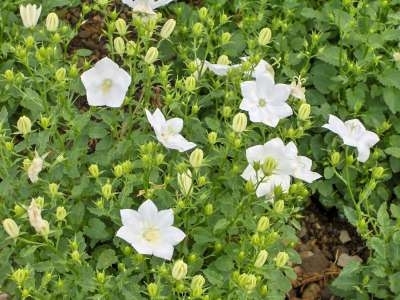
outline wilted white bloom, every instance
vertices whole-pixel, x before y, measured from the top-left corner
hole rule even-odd
[[[178,150],[179,152],[183,152],[193,148],[197,145],[186,140],[180,133],[183,127],[183,120],[179,118],[174,118],[167,120],[165,118],[161,111],[157,108],[153,114],[146,109],[146,115],[148,120],[155,132],[157,138],[159,142],[165,146],[166,148]]]
[[[48,155],[46,154],[42,156],[38,156],[40,155],[35,151],[35,156],[31,162],[27,170],[27,172],[28,176],[32,183],[33,183],[37,182],[39,178],[38,177],[39,174],[43,168],[44,159]]]
[[[123,3],[131,7],[133,11],[133,12],[147,14],[155,14],[154,10],[169,3],[173,1],[174,0],[160,0],[156,1],[152,0],[122,0]]]
[[[34,199],[32,199],[32,200],[27,212],[28,212],[29,221],[31,225],[35,230],[38,233],[42,235],[47,235],[49,230],[49,223],[45,220],[42,219],[41,213],[41,209],[38,205]]]
[[[123,226],[117,231],[116,235],[131,244],[136,251],[141,254],[153,255],[164,259],[169,260],[172,258],[174,248],[173,247],[183,240],[185,235],[181,230],[173,226],[172,226],[174,218],[172,209],[160,210],[159,212],[152,200],[147,200],[139,206],[138,210],[126,209],[120,210],[120,213]]]
[[[275,138],[262,145],[258,145],[251,147],[246,150],[246,157],[249,164],[241,175],[246,180],[250,181],[257,186],[256,195],[259,197],[266,196],[272,198],[275,186],[281,186],[283,191],[287,191],[290,186],[291,180],[291,176],[301,179],[307,182],[311,182],[319,178],[319,174],[311,171],[311,160],[303,156],[297,156],[297,148],[293,142],[284,145],[283,141],[279,138]]]
[[[301,100],[305,100],[305,89],[302,85],[302,78],[300,77],[296,77],[292,82],[290,86],[291,88],[291,94],[293,97]]]
[[[368,158],[370,154],[370,148],[376,144],[379,140],[378,135],[373,132],[366,130],[363,124],[357,119],[352,119],[345,122],[333,115],[329,115],[329,119],[328,124],[324,124],[323,127],[328,129],[337,134],[343,139],[343,144],[351,146],[356,147],[358,152],[358,161],[365,162]]]
[[[37,7],[37,5],[27,4],[26,6],[22,5],[19,6],[21,18],[23,23],[24,27],[28,28],[32,28],[36,26],[37,23],[40,16],[42,7],[41,6]]]
[[[121,107],[131,81],[131,76],[108,57],[105,57],[99,61],[90,69],[86,71],[81,75],[81,79],[85,87],[87,95],[88,104],[92,106],[98,106]]]
[[[291,107],[286,102],[291,92],[290,86],[283,84],[275,84],[273,78],[266,73],[257,73],[255,81],[246,81],[241,83],[241,90],[243,97],[243,99],[240,105],[240,109],[248,111],[250,120],[254,122],[261,122],[272,127],[276,127],[280,119],[290,116],[293,113]]]

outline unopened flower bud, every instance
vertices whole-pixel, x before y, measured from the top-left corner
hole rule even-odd
[[[40,125],[43,129],[47,129],[50,125],[51,123],[50,118],[46,117],[43,117],[43,115],[40,119],[39,123]]]
[[[196,80],[194,76],[190,76],[186,78],[184,82],[185,90],[189,92],[191,92],[195,90],[196,86]]]
[[[57,206],[56,213],[56,217],[57,221],[64,221],[67,215],[67,213],[64,207],[60,206],[58,208]]]
[[[7,69],[4,73],[3,75],[6,81],[11,82],[14,80],[14,74],[13,70],[9,69]]]
[[[96,281],[101,284],[104,284],[106,280],[106,276],[104,271],[97,271],[96,274]]]
[[[187,264],[182,260],[177,260],[174,264],[172,270],[172,277],[176,280],[181,280],[185,278],[187,274]]]
[[[270,226],[270,221],[268,217],[266,216],[261,216],[259,220],[258,219],[257,228],[256,230],[259,232],[263,232],[269,228]]]
[[[217,60],[217,64],[224,65],[228,65],[230,64],[230,60],[229,60],[228,56],[224,55],[220,55],[222,56],[219,56]]]
[[[196,148],[190,155],[189,161],[191,165],[193,168],[197,168],[201,167],[203,160],[203,155],[204,155],[202,150],[198,148]]]
[[[233,118],[232,124],[232,128],[234,132],[239,133],[243,132],[246,129],[247,125],[247,118],[246,114],[242,113],[237,113]]]
[[[352,154],[348,155],[346,157],[346,163],[347,165],[351,165],[354,161],[354,158]]]
[[[230,40],[231,38],[231,34],[228,32],[224,32],[223,34],[222,32],[221,39],[221,44],[223,45],[227,44]]]
[[[58,82],[62,82],[65,81],[66,75],[66,69],[62,67],[60,67],[60,68],[56,70],[55,74],[55,78]]]
[[[168,19],[166,23],[163,26],[160,32],[160,35],[162,39],[168,39],[172,33],[175,27],[176,23],[177,22],[173,19]]]
[[[25,135],[31,132],[31,128],[32,124],[31,120],[27,117],[25,116],[23,116],[19,118],[17,122],[17,128],[19,133]]]
[[[100,172],[97,164],[91,164],[88,169],[91,176],[95,178],[98,178],[100,174]]]
[[[208,14],[208,9],[205,7],[201,7],[198,12],[200,20],[205,20]]]
[[[159,292],[158,285],[155,283],[151,283],[147,285],[147,289],[149,297],[152,298],[156,298],[158,295],[158,290]]]
[[[204,26],[200,23],[199,22],[195,23],[192,27],[193,36],[198,37],[202,34]]]
[[[107,200],[111,198],[112,194],[112,186],[111,184],[107,182],[107,183],[102,186],[101,191],[102,191],[102,195],[106,200],[107,198]]]
[[[117,31],[120,36],[124,36],[127,32],[127,26],[125,20],[121,18],[120,18],[115,21],[115,27]]]
[[[137,44],[133,41],[128,41],[126,45],[126,52],[128,56],[135,56],[136,54],[137,48]]]
[[[192,278],[191,285],[191,289],[192,293],[191,293],[193,297],[198,297],[202,295],[203,293],[203,287],[205,283],[205,280],[203,276],[201,275],[196,275]]]
[[[311,107],[308,103],[302,103],[299,108],[298,115],[298,119],[302,121],[304,121],[308,120],[310,115]]]
[[[125,50],[125,42],[122,37],[116,37],[114,40],[114,48],[117,54],[122,56],[124,54]]]
[[[18,286],[22,286],[23,283],[28,279],[30,271],[26,268],[20,268],[16,270],[11,274],[11,278]]]
[[[244,289],[248,291],[249,291],[253,290],[256,286],[257,282],[257,279],[255,275],[251,274],[244,273],[239,276],[238,281],[239,285]]]
[[[213,214],[213,205],[210,203],[209,203],[205,205],[204,208],[204,214],[207,216],[209,216]]]
[[[113,170],[114,176],[118,178],[122,176],[124,175],[122,174],[124,174],[122,165],[118,164],[119,165],[114,166]]]
[[[189,169],[182,173],[178,173],[178,185],[182,194],[185,196],[191,195],[190,194],[192,190],[192,175],[190,170]]]
[[[268,257],[268,252],[265,250],[261,250],[258,254],[254,264],[255,267],[260,268],[264,265]]]
[[[260,32],[258,38],[258,44],[262,46],[264,46],[268,44],[271,40],[272,33],[270,29],[271,28],[265,27]]]
[[[335,167],[336,166],[339,164],[341,157],[340,153],[336,151],[335,151],[331,154],[330,159],[331,165]]]
[[[49,193],[51,197],[54,197],[58,195],[59,194],[58,189],[59,189],[59,185],[55,183],[50,183],[48,186]]]
[[[81,256],[78,250],[73,250],[71,254],[70,253],[72,260],[73,260],[79,263],[81,262],[80,260]]]
[[[231,116],[232,112],[232,108],[229,106],[223,106],[222,111],[222,116],[225,118],[229,118]]]
[[[48,14],[46,18],[46,29],[51,32],[55,32],[58,28],[59,24],[59,18],[57,14],[53,12],[52,12]]]
[[[372,178],[377,179],[381,179],[384,173],[384,168],[380,166],[379,166],[372,168]]]
[[[393,58],[395,62],[400,62],[400,52],[394,52],[393,54]]]
[[[279,252],[274,260],[277,267],[280,268],[286,265],[289,259],[289,255],[285,252]]]
[[[246,192],[250,194],[254,192],[255,191],[255,187],[253,183],[251,181],[247,181],[245,185],[245,188]]]
[[[7,151],[13,151],[14,147],[14,143],[10,141],[6,142],[5,143],[5,147]]]
[[[283,212],[285,207],[285,205],[284,200],[279,200],[274,203],[274,211],[279,214]]]
[[[133,169],[133,163],[129,160],[124,161],[121,165],[124,173],[125,174],[129,174]]]
[[[25,210],[21,205],[17,204],[15,204],[14,207],[14,215],[17,217],[21,217],[23,214],[24,216]]]
[[[4,220],[3,220],[2,224],[4,229],[9,236],[14,239],[18,237],[20,231],[18,226],[13,219],[9,218],[8,218]]]
[[[158,49],[154,47],[150,47],[147,52],[145,56],[144,61],[148,64],[152,64],[157,60],[158,56]]]
[[[204,176],[200,176],[197,181],[199,187],[200,187],[204,185],[207,183],[207,178]]]
[[[268,157],[261,166],[263,172],[265,176],[269,176],[273,174],[273,173],[277,167],[278,166],[278,162],[274,158],[270,157]]]
[[[217,133],[215,132],[210,132],[207,137],[208,138],[208,142],[212,145],[214,145],[216,143],[217,139]]]

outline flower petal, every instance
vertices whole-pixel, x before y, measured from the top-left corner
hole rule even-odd
[[[358,153],[357,160],[361,162],[364,162],[368,160],[370,153],[370,148],[364,145],[358,145],[357,148]]]
[[[157,219],[155,220],[158,227],[163,228],[170,226],[173,224],[174,217],[173,214],[173,210],[171,209],[167,209],[165,210],[161,210],[158,212]]]
[[[182,131],[183,127],[183,120],[180,118],[173,118],[166,121],[166,125],[168,129],[168,131],[178,133]]]
[[[137,226],[142,223],[142,219],[140,214],[135,210],[129,209],[121,209],[120,212],[121,220],[123,225],[125,226],[134,225],[132,226]]]
[[[178,228],[173,226],[168,226],[161,230],[161,235],[164,242],[172,245],[176,245],[182,241],[185,237],[186,236],[184,232]]]
[[[178,134],[168,138],[163,144],[166,147],[170,149],[174,149],[180,151],[178,152],[183,152],[191,149],[197,146],[195,145],[197,144],[187,141],[182,135]]]
[[[172,259],[174,249],[172,245],[166,244],[160,244],[153,247],[153,255],[166,260],[171,260],[171,257]]]
[[[153,202],[152,200],[148,199],[139,206],[138,211],[138,212],[142,217],[143,222],[155,223],[154,222],[158,215],[158,210],[156,206]]]

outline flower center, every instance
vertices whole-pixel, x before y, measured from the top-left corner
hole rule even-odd
[[[101,89],[104,94],[108,93],[109,92],[111,88],[113,83],[111,79],[107,79],[103,80],[103,81],[101,85]]]
[[[145,240],[151,243],[154,243],[158,241],[160,237],[160,234],[159,229],[153,227],[149,227],[144,231],[142,235]]]
[[[260,107],[265,107],[267,103],[268,102],[264,99],[259,99],[259,104],[258,102],[259,106]]]

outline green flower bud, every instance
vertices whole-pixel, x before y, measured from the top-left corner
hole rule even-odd
[[[128,56],[135,56],[137,51],[137,44],[133,41],[128,41],[126,45],[126,52]]]
[[[265,176],[271,176],[277,167],[278,166],[278,162],[274,158],[270,157],[268,157],[261,166],[263,172]]]
[[[68,72],[70,77],[74,78],[78,76],[79,72],[77,67],[76,64],[72,64],[74,65],[71,65]]]
[[[251,244],[255,246],[260,246],[261,242],[261,238],[259,234],[257,233],[256,233],[252,235],[251,240]]]
[[[212,145],[214,145],[216,143],[217,139],[217,133],[215,132],[210,132],[208,135],[208,142]]]
[[[30,273],[28,269],[26,268],[20,268],[16,270],[11,274],[11,279],[20,287],[22,286],[25,281],[29,278]]]
[[[152,64],[157,60],[158,56],[158,49],[154,47],[150,47],[147,52],[145,56],[144,61],[148,64]]]
[[[201,36],[201,35],[203,31],[204,25],[198,22],[196,23],[192,26],[192,31],[194,36],[197,37]]]
[[[252,194],[250,193],[254,193],[255,189],[255,188],[254,184],[250,181],[247,181],[245,185],[245,189],[247,193]]]
[[[197,104],[193,104],[195,105],[192,105],[191,109],[191,113],[194,115],[198,113],[200,109],[199,105]]]
[[[191,293],[193,297],[200,297],[203,293],[203,287],[205,283],[205,280],[203,276],[201,275],[196,275],[192,278],[191,285],[191,289],[192,293]]]
[[[279,200],[274,203],[274,211],[279,214],[283,212],[285,207],[285,205],[284,200]]]
[[[228,32],[224,32],[223,34],[222,32],[221,39],[221,44],[224,45],[228,43],[229,43],[229,42],[231,38],[231,34]]]
[[[201,7],[198,12],[200,20],[203,20],[203,22],[206,18],[208,14],[208,9],[205,7]]]
[[[192,167],[195,168],[200,168],[202,164],[203,160],[203,155],[204,155],[202,150],[198,148],[196,148],[190,155],[189,161]]]
[[[59,185],[55,183],[50,183],[48,186],[49,193],[51,197],[54,197],[58,195],[59,194],[58,189],[59,189]]]
[[[232,112],[232,108],[229,106],[224,106],[222,109],[222,116],[225,118],[229,118],[231,116]]]
[[[124,54],[125,50],[125,42],[122,37],[116,37],[114,40],[114,48],[117,54],[122,56]]]
[[[117,164],[119,165],[114,166],[113,171],[114,176],[118,178],[122,176],[123,176],[124,173],[123,168],[121,164]]]
[[[182,260],[177,260],[174,264],[172,270],[172,277],[176,280],[181,280],[185,278],[187,274],[187,264]]]
[[[5,142],[5,147],[7,151],[13,151],[14,147],[14,143],[10,141],[9,142]]]
[[[256,287],[257,283],[257,279],[255,275],[251,274],[244,273],[239,276],[238,281],[239,286],[248,291],[251,291]]]
[[[277,267],[280,268],[285,266],[289,260],[289,255],[285,252],[279,252],[274,260]]]
[[[228,65],[230,64],[230,60],[229,60],[228,56],[224,55],[220,55],[222,56],[219,56],[217,60],[217,64],[224,65]]]
[[[27,48],[31,48],[35,45],[35,41],[34,37],[30,35],[31,36],[28,36],[25,40],[25,45]]]
[[[6,81],[11,82],[13,82],[14,78],[14,74],[13,70],[9,69],[7,69],[4,73],[3,75]]]
[[[348,155],[347,155],[346,159],[346,163],[347,165],[351,165],[354,161],[354,158],[352,154]]]
[[[207,216],[211,216],[213,213],[213,205],[210,203],[209,203],[205,205],[204,208],[204,214]]]
[[[265,263],[268,257],[268,252],[265,250],[261,250],[257,256],[257,257],[255,261],[254,266],[257,268],[261,268]]]
[[[64,221],[67,215],[67,213],[64,207],[60,206],[58,208],[57,206],[56,213],[56,217],[57,221]]]
[[[176,23],[177,22],[173,19],[168,19],[166,23],[165,23],[161,29],[160,34],[161,38],[164,39],[168,39],[172,33],[175,27]]]
[[[207,182],[207,178],[205,176],[201,176],[198,178],[198,182],[197,182],[199,187],[200,187],[206,184]]]
[[[184,82],[185,90],[189,92],[191,92],[195,90],[196,86],[196,80],[194,76],[190,76],[186,78]]]
[[[53,12],[52,12],[48,14],[46,18],[46,29],[51,32],[55,32],[58,28],[59,24],[59,18],[57,14]]]
[[[261,216],[259,220],[258,219],[257,228],[256,230],[259,232],[263,232],[267,230],[270,226],[270,221],[268,217],[266,216]]]
[[[133,163],[131,161],[127,160],[128,161],[125,161],[121,164],[124,174],[129,174],[133,169]]]
[[[232,128],[234,132],[239,133],[243,132],[246,129],[247,125],[247,118],[246,114],[242,113],[237,113],[233,118],[232,124]]]
[[[226,23],[226,21],[227,23],[229,19],[227,15],[223,13],[220,15],[220,23],[221,25]]]
[[[127,32],[127,26],[125,20],[121,18],[120,18],[115,21],[115,27],[117,31],[120,36],[124,36]]]
[[[98,178],[100,174],[100,172],[97,164],[91,164],[88,169],[91,176],[95,178]]]
[[[298,113],[298,118],[299,120],[304,121],[308,120],[310,115],[311,107],[308,103],[302,103],[300,106]]]
[[[71,254],[70,255],[73,261],[80,263],[81,262],[80,257],[81,259],[81,256],[78,250],[73,250]]]
[[[339,152],[335,151],[331,154],[330,159],[330,161],[331,165],[335,167],[336,166],[338,165],[341,159],[341,156]]]
[[[380,166],[376,167],[375,166],[372,170],[372,178],[377,179],[381,179],[383,176],[384,172],[384,168]]]
[[[25,214],[25,210],[26,211],[23,207],[18,204],[15,204],[14,207],[14,213],[16,217],[20,217]]]
[[[50,125],[51,123],[50,118],[46,117],[43,117],[43,115],[40,119],[39,123],[40,125],[43,129],[47,129]]]
[[[111,184],[107,182],[107,183],[103,185],[101,189],[102,193],[102,196],[106,199],[108,200],[109,199],[112,197],[112,186]]]
[[[260,32],[258,38],[258,43],[260,46],[264,46],[268,44],[271,40],[272,33],[270,29],[271,28],[265,27]]]
[[[214,247],[214,251],[217,253],[223,250],[223,244],[220,242],[215,242]]]
[[[156,298],[158,295],[159,289],[157,284],[155,283],[149,283],[147,286],[147,288],[148,294],[150,298]]]
[[[192,190],[192,175],[190,170],[186,170],[186,171],[182,173],[178,173],[177,178],[178,176],[178,185],[182,194],[185,196],[187,196],[191,194]]]
[[[268,293],[268,286],[266,285],[262,285],[262,287],[260,289],[260,293],[262,296],[266,296]]]
[[[104,271],[96,271],[96,281],[100,284],[104,284],[106,280],[106,275]]]
[[[4,229],[9,236],[14,239],[18,237],[19,235],[20,230],[18,225],[16,224],[14,220],[10,218],[6,218],[2,223]]]
[[[31,132],[32,123],[30,119],[28,117],[24,116],[23,116],[18,119],[17,124],[18,133],[25,135]]]

